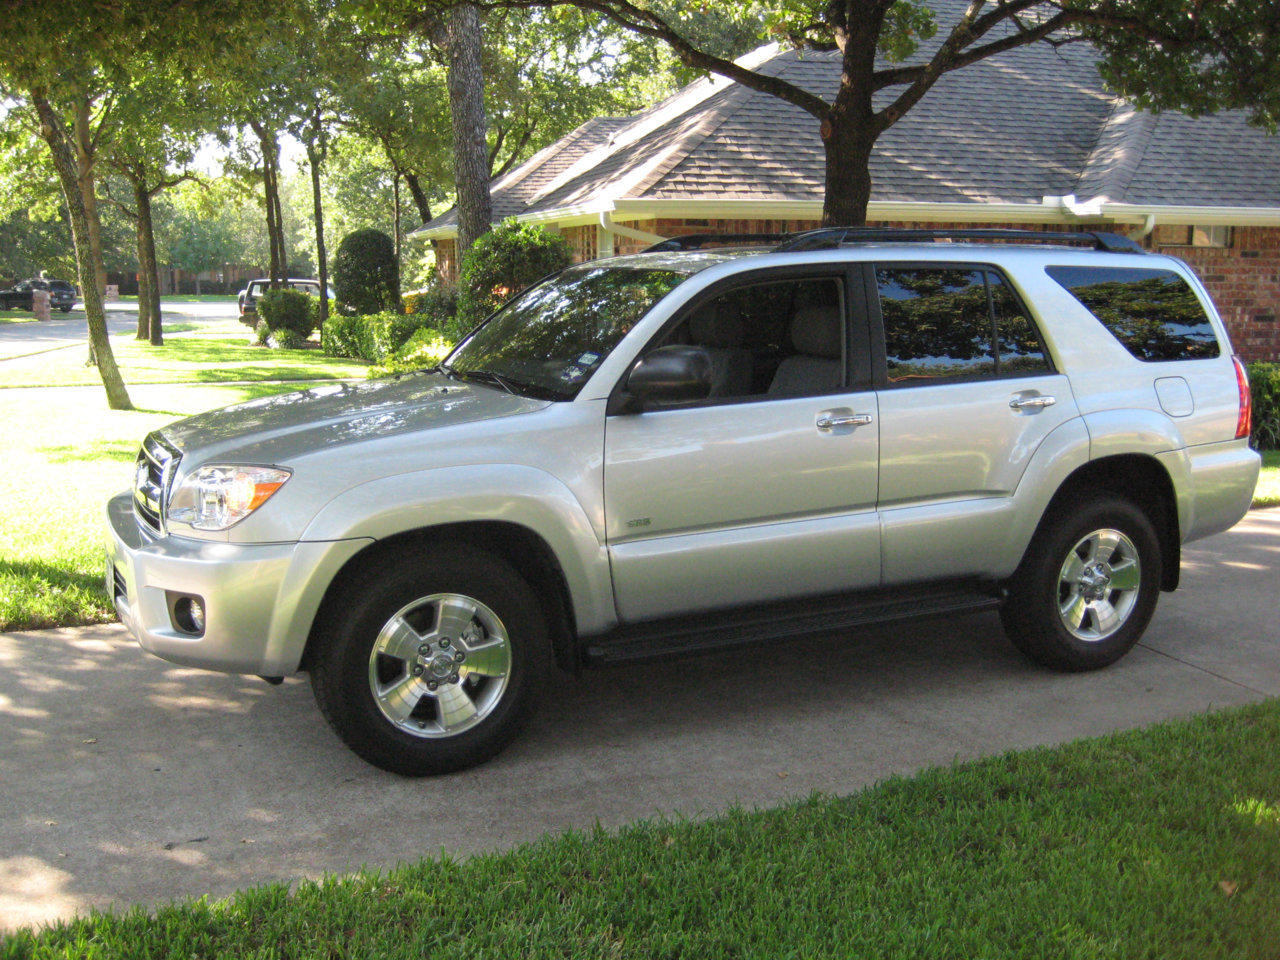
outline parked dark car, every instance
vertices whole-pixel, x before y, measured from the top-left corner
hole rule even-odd
[[[68,281],[55,279],[35,278],[19,282],[7,290],[0,290],[0,309],[18,309],[33,310],[34,290],[45,290],[49,293],[51,308],[68,312],[72,309],[77,297],[76,287]]]

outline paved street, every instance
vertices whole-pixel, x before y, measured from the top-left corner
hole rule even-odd
[[[273,688],[258,680],[179,668],[142,653],[117,626],[0,635],[0,776],[5,798],[0,823],[0,929],[64,917],[92,906],[119,908],[205,894],[217,897],[252,884],[417,859],[498,849],[569,828],[613,827],[653,815],[711,816],[732,804],[775,805],[817,790],[845,794],[895,774],[1016,748],[1067,741],[1280,695],[1280,648],[1273,625],[1280,553],[1280,510],[1254,512],[1234,530],[1187,548],[1182,590],[1163,597],[1145,641],[1118,665],[1096,674],[1060,675],[1037,668],[1012,651],[992,614],[817,638],[771,651],[743,651],[558,679],[533,725],[513,748],[483,768],[443,778],[409,781],[374,769],[354,757],[325,727],[303,679]]]
[[[87,342],[87,328],[82,306],[79,302],[71,313],[54,312],[51,320],[0,324],[0,361]],[[248,328],[238,324],[236,302],[186,302],[162,300],[162,318],[165,323],[179,324],[197,322],[206,325],[213,324],[220,328],[225,326],[227,332],[247,332]],[[105,304],[109,335],[126,334],[135,332],[137,324],[137,303],[130,301],[116,301]]]

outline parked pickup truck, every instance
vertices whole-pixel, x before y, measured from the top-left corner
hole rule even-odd
[[[195,416],[151,433],[138,455],[134,488],[109,502],[107,583],[121,619],[145,649],[177,663],[273,678],[308,670],[320,710],[349,747],[377,766],[412,775],[458,770],[496,755],[534,708],[548,671],[652,659],[820,633],[853,636],[867,623],[998,607],[1010,641],[1035,661],[1060,671],[1098,669],[1122,657],[1143,634],[1161,592],[1178,587],[1181,544],[1231,528],[1248,509],[1260,462],[1248,445],[1251,394],[1210,298],[1185,264],[1111,235],[824,230],[733,248],[692,237],[644,253],[575,265],[521,293],[474,331],[437,368],[383,381],[327,385]]]

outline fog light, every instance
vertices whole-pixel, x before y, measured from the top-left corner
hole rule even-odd
[[[205,630],[206,620],[202,598],[182,595],[171,597],[171,619],[176,629],[195,636],[202,636]]]

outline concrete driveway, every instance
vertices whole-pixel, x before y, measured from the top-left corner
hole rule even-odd
[[[415,782],[364,765],[328,731],[301,679],[273,689],[261,681],[178,668],[142,653],[116,626],[0,635],[0,929],[63,918],[90,907],[115,908],[205,894],[216,897],[261,882],[507,847],[552,832],[660,815],[709,816],[735,803],[767,807],[816,790],[847,794],[890,775],[1021,747],[1066,741],[1280,695],[1280,650],[1274,617],[1280,566],[1280,510],[1254,512],[1233,531],[1193,545],[1186,552],[1182,590],[1163,597],[1145,641],[1117,666],[1089,675],[1056,675],[1025,662],[1007,643],[993,614],[810,639],[769,654],[742,651],[559,679],[525,737],[493,763],[463,774]]]

